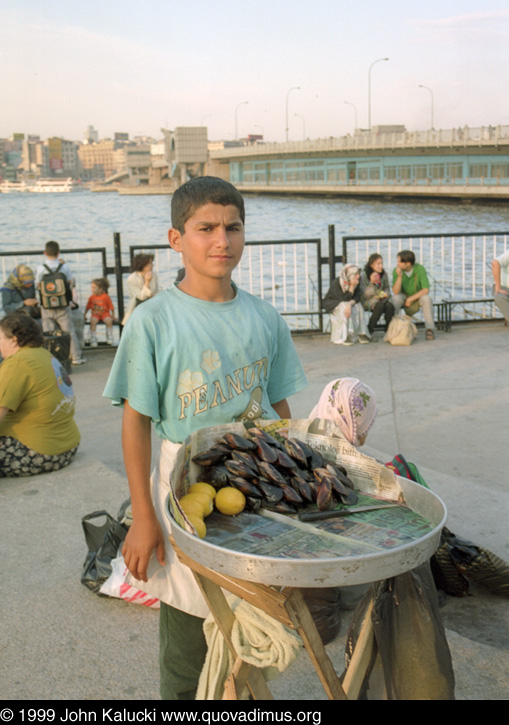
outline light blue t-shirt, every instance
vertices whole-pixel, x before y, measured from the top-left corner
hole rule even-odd
[[[272,305],[237,288],[235,299],[224,303],[210,302],[192,297],[173,286],[136,308],[123,333],[103,395],[119,406],[127,399],[131,407],[153,420],[157,434],[162,438],[181,444],[190,433],[205,427],[224,424],[243,419],[279,418],[271,405],[302,390],[307,382],[287,325]]]

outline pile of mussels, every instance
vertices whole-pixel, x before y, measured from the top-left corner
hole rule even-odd
[[[246,495],[246,510],[255,511],[261,507],[281,513],[294,513],[311,504],[316,504],[319,510],[325,511],[333,509],[339,504],[354,505],[358,499],[354,486],[343,466],[325,461],[320,452],[301,441],[294,439],[277,439],[259,428],[253,427],[243,436],[227,432],[210,450],[193,456],[193,462],[202,467],[199,480],[210,483],[217,489],[231,485]]]

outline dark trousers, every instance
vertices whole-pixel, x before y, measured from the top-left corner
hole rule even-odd
[[[190,615],[161,602],[159,625],[160,651],[159,659],[160,667],[160,694],[162,700],[194,700],[201,672],[207,652],[207,646],[203,631],[204,619]]]
[[[387,330],[389,324],[395,313],[395,309],[392,303],[387,299],[382,299],[377,302],[372,312],[368,325],[368,329],[371,335],[372,334],[381,316],[385,315],[385,330]]]

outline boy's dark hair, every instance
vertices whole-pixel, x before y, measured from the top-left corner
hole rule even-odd
[[[17,312],[7,314],[0,322],[0,327],[7,338],[16,337],[19,347],[42,347],[44,344],[44,337],[41,329],[37,322],[27,315]]]
[[[238,209],[242,222],[245,223],[245,210],[243,197],[237,189],[230,183],[220,178],[209,176],[193,178],[178,188],[172,196],[171,207],[171,219],[173,228],[184,234],[185,222],[201,207],[209,203],[218,204],[224,206],[233,205]]]
[[[109,281],[105,278],[97,278],[93,280],[92,279],[92,283],[96,285],[98,287],[105,293],[107,293],[110,285]]]
[[[55,241],[48,241],[45,246],[45,252],[48,256],[53,257],[57,257],[60,251],[59,244]]]
[[[404,250],[399,252],[397,256],[400,261],[406,263],[410,262],[413,266],[415,263],[415,255],[413,251],[409,250]]]
[[[146,265],[154,260],[154,254],[147,254],[141,253],[133,257],[132,266],[132,271],[142,271]]]

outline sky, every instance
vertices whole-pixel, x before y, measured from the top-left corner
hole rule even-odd
[[[0,138],[19,132],[81,140],[88,125],[94,125],[102,139],[118,132],[162,138],[161,129],[190,125],[207,125],[209,140],[226,139],[261,133],[266,141],[285,141],[287,132],[289,141],[340,136],[368,126],[371,106],[371,124],[402,124],[410,131],[431,128],[432,109],[434,128],[509,124],[509,98],[507,78],[509,63],[509,4],[507,0],[297,0],[143,0],[0,0]]]

